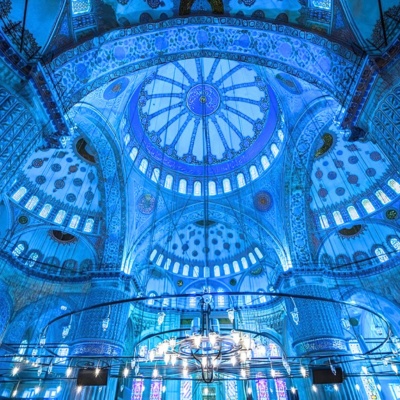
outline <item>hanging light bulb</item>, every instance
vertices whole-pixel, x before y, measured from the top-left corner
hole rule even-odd
[[[107,317],[103,319],[102,322],[102,328],[104,332],[107,331],[108,327],[109,327],[110,319],[111,318]]]
[[[17,389],[15,389],[12,393],[12,397],[16,397],[18,393]]]
[[[164,384],[162,387],[162,393],[165,393],[166,391],[166,387]]]
[[[59,384],[56,389],[56,392],[59,393],[61,392],[62,388],[60,384]]]
[[[199,334],[194,334],[193,337],[194,344],[196,348],[199,348],[201,343],[201,335]]]
[[[231,336],[235,344],[238,345],[240,341],[240,333],[234,330],[231,331]]]
[[[330,368],[333,375],[336,376],[337,372],[335,366],[332,364],[330,364]]]
[[[100,373],[100,369],[98,365],[95,369],[95,377],[98,377]]]
[[[366,374],[368,374],[368,370],[366,366],[362,366],[361,368],[363,373]]]
[[[205,387],[203,391],[203,394],[207,396],[209,392],[209,391],[208,387]]]
[[[303,367],[305,366],[301,366],[300,371],[303,377],[305,378],[307,375],[307,370]]]
[[[132,359],[131,362],[131,369],[134,370],[136,363],[135,359]]]
[[[135,370],[134,370],[136,377],[138,375],[140,367],[139,368],[139,363],[137,363],[135,367]]]
[[[228,317],[231,323],[233,323],[235,318],[235,310],[233,309],[228,309],[227,312],[228,313]]]
[[[295,394],[297,390],[296,389],[295,387],[291,387],[291,391],[294,395]]]
[[[19,366],[15,366],[12,368],[11,375],[14,376],[18,373],[20,369]]]
[[[72,372],[72,368],[70,367],[68,367],[66,371],[66,376],[67,378],[71,376]]]
[[[244,380],[246,377],[246,373],[245,369],[241,369],[241,376]]]
[[[242,363],[246,362],[247,358],[247,352],[243,350],[240,353],[240,362]]]
[[[165,365],[166,364],[168,364],[171,358],[171,355],[169,353],[165,353],[164,358]]]
[[[35,387],[34,392],[36,395],[39,394],[40,390],[41,392],[41,388],[40,383],[39,385]]]
[[[358,383],[357,385],[356,383],[355,388],[357,391],[360,391],[360,387]]]
[[[39,344],[42,348],[43,346],[44,348],[44,346],[46,343],[46,337],[47,336],[43,335],[40,337]]]
[[[393,363],[392,365],[391,363],[391,366],[392,370],[396,373],[394,374],[398,374],[398,369],[397,365]]]
[[[209,337],[209,341],[212,346],[215,346],[216,342],[217,342],[218,334],[214,332],[210,332]]]
[[[164,312],[160,312],[158,313],[158,317],[157,321],[159,326],[163,324],[166,314]]]
[[[52,362],[51,362],[48,367],[47,372],[49,374],[51,374],[53,369],[53,365]]]
[[[157,378],[159,374],[157,369],[155,367],[152,374],[153,379],[154,378]]]
[[[312,390],[315,392],[317,392],[317,386],[316,385],[312,385]]]
[[[174,337],[170,339],[169,344],[169,346],[171,347],[172,351],[176,345],[176,338]]]
[[[336,384],[334,384],[334,390],[337,391],[339,390],[339,386]]]
[[[153,362],[155,357],[155,351],[153,348],[149,353],[149,358],[150,362]]]
[[[81,393],[82,389],[82,386],[77,386],[77,392],[78,394]]]
[[[247,394],[250,395],[252,394],[252,388],[249,386],[247,389]]]
[[[187,368],[186,367],[188,366],[188,362],[187,359],[183,359],[182,363],[183,367]]]
[[[175,365],[177,361],[177,356],[176,354],[172,354],[171,357],[171,365],[174,366],[175,366]]]
[[[271,369],[271,377],[274,378],[276,377],[276,372],[272,367]]]
[[[207,367],[207,357],[202,357],[201,362],[203,368]]]
[[[68,335],[70,331],[71,325],[66,325],[68,326],[64,326],[62,332],[62,338],[65,339]]]
[[[248,350],[251,348],[251,339],[249,335],[248,334],[244,334],[242,339],[244,347],[245,347],[247,351]]]
[[[188,376],[188,372],[187,368],[183,368],[182,373],[184,378],[187,378]]]
[[[230,361],[231,359],[231,362],[232,366],[235,366],[237,361],[236,356],[234,355],[232,355]]]
[[[378,390],[379,391],[383,390],[382,389],[380,384],[378,383],[376,386]]]
[[[123,371],[123,374],[124,378],[127,378],[129,374],[129,370],[126,365]]]

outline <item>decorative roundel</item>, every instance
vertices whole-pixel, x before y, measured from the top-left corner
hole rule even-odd
[[[67,193],[66,200],[69,202],[75,202],[77,198],[76,198],[75,194],[69,193],[68,195]]]
[[[380,161],[382,158],[381,154],[379,152],[375,151],[370,154],[370,157],[373,162],[374,161]]]
[[[338,196],[343,196],[345,193],[345,189],[342,187],[338,187],[335,191]]]
[[[194,115],[201,116],[207,116],[213,114],[218,108],[220,104],[220,97],[218,91],[212,86],[208,84],[200,84],[195,86],[190,89],[187,95],[187,105],[189,109]]]
[[[183,285],[183,281],[182,280],[178,280],[177,283],[178,287],[182,287]]]
[[[74,165],[70,166],[68,170],[69,170],[69,173],[74,173],[78,171],[78,165]]]
[[[366,171],[366,175],[369,177],[374,177],[376,174],[376,170],[373,168],[368,168]]]
[[[55,164],[52,164],[51,169],[53,172],[57,172],[61,170],[61,165],[57,163],[53,163]]]
[[[82,187],[83,182],[84,181],[80,178],[75,178],[73,181],[74,186],[80,187],[81,185]]]
[[[18,218],[18,222],[23,225],[28,223],[29,219],[27,216],[23,215]]]
[[[270,210],[272,206],[272,198],[269,192],[265,191],[259,191],[254,197],[254,205],[257,210],[260,211],[264,212]]]
[[[126,88],[129,84],[129,79],[125,77],[124,77],[117,79],[110,84],[105,90],[103,96],[105,100],[111,100],[117,98]]]
[[[84,196],[86,201],[90,202],[91,201],[92,201],[94,197],[94,193],[93,192],[89,190],[89,191],[86,192]]]
[[[65,187],[65,180],[63,179],[57,179],[54,183],[54,187],[57,189],[61,189]]]
[[[40,158],[37,158],[32,161],[32,165],[34,168],[38,168],[42,167],[42,166],[44,162],[44,160]]]
[[[155,9],[159,7],[163,2],[159,0],[147,0],[148,5],[152,8]]]
[[[293,94],[298,95],[302,93],[303,92],[302,88],[300,84],[295,78],[288,74],[284,73],[280,73],[276,75],[276,78],[279,84],[286,90]]]
[[[257,0],[241,0],[244,5],[250,7],[255,4],[255,1]],[[239,3],[240,5],[240,0]]]
[[[323,198],[327,197],[328,193],[327,189],[323,188],[320,188],[318,191],[318,193],[319,197]]]
[[[231,286],[235,286],[237,284],[237,280],[235,278],[231,278],[229,282]]]
[[[151,214],[154,210],[156,205],[156,199],[153,195],[149,194],[144,194],[139,198],[138,203],[138,208],[140,212],[146,215],[147,215]]]
[[[350,175],[349,175],[347,179],[350,184],[357,184],[359,179],[357,175],[352,175],[354,174]]]
[[[46,177],[42,175],[40,175],[36,177],[35,182],[39,185],[41,185],[45,183],[46,181]]]
[[[389,209],[388,211],[387,209],[385,216],[386,214],[386,218],[390,220],[394,220],[397,219],[398,215],[398,214],[397,210],[393,209]]]

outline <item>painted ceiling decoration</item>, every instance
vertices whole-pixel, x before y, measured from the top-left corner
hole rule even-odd
[[[227,400],[354,399],[394,400],[400,396],[400,305],[399,256],[400,248],[400,164],[398,155],[400,135],[400,8],[398,1],[286,0],[21,0],[0,0],[0,240],[0,398],[22,398],[150,400]],[[87,387],[76,382],[80,368],[94,380],[108,374],[107,385]],[[344,382],[314,383],[311,376],[320,366],[332,379],[344,371]]]

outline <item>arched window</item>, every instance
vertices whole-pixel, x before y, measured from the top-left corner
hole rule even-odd
[[[239,173],[237,176],[237,183],[239,188],[240,188],[246,185],[245,177],[244,177],[243,173]]]
[[[201,182],[199,181],[195,181],[194,184],[193,188],[193,192],[194,196],[201,196]]]
[[[180,179],[179,184],[179,185],[178,189],[179,193],[184,194],[186,194],[187,186],[187,181],[184,179]]]
[[[262,259],[263,258],[263,254],[257,246],[256,248],[255,246],[254,251],[259,259]]]
[[[71,219],[69,226],[70,228],[75,229],[77,228],[80,221],[80,216],[78,215],[74,215]]]
[[[133,147],[130,153],[130,158],[133,160],[131,161],[135,161],[138,154],[138,149],[135,147]]]
[[[69,349],[68,345],[64,344],[60,344],[62,345],[59,345],[56,351],[57,356],[55,359],[54,363],[57,365],[61,365],[66,364],[67,360],[67,357],[69,353]]]
[[[172,176],[168,174],[165,179],[164,186],[167,189],[171,189],[172,187],[173,182],[173,178]]]
[[[157,253],[157,251],[155,248],[151,253],[149,259],[151,261],[153,261]]]
[[[22,198],[27,192],[27,189],[24,187],[20,187],[14,194],[12,197],[16,202],[19,202]]]
[[[176,274],[179,272],[180,263],[179,262],[175,262],[173,267],[173,271],[172,272]]]
[[[251,180],[254,180],[258,178],[259,176],[258,171],[255,165],[251,165],[249,169],[250,176]]]
[[[375,193],[375,194],[378,199],[382,204],[386,204],[390,202],[391,201],[387,195],[381,190],[377,190]]]
[[[395,237],[394,239],[394,237],[390,239],[390,243],[393,248],[397,251],[400,251],[400,242],[397,237],[396,239]]]
[[[248,262],[246,258],[244,257],[242,257],[241,260],[242,264],[244,269],[247,269],[248,267]]]
[[[279,150],[276,144],[274,142],[271,146],[271,151],[274,157],[276,157],[278,155],[279,151]]]
[[[347,209],[349,215],[352,220],[355,220],[360,218],[358,213],[355,207],[353,206],[349,206]]]
[[[362,204],[365,210],[369,213],[371,213],[375,211],[375,208],[369,199],[363,199],[362,202]]]
[[[397,193],[395,194],[400,194],[400,185],[396,180],[392,179],[391,178],[388,182],[389,187],[394,191]]]
[[[36,206],[39,200],[37,196],[32,196],[28,201],[25,206],[25,208],[29,210],[33,210]]]
[[[344,223],[344,221],[340,212],[341,211],[334,211],[333,214],[334,219],[336,224],[339,225],[340,225]]]
[[[213,181],[209,181],[208,185],[209,191],[209,195],[212,196],[216,195],[217,193],[216,187],[216,183]]]
[[[64,210],[59,210],[54,220],[55,223],[60,224],[63,222],[66,216],[66,211]]]
[[[183,266],[183,270],[182,273],[184,276],[188,276],[189,272],[189,266],[190,265],[186,264]]]
[[[377,256],[380,262],[382,263],[388,260],[389,259],[385,251],[382,247],[377,247],[374,251],[376,256]]]
[[[223,189],[224,193],[226,193],[231,192],[232,188],[231,190],[231,184],[230,179],[226,178],[224,179],[223,180]]]
[[[154,168],[151,176],[151,180],[155,182],[156,183],[158,183],[159,178],[160,174],[160,169],[156,168]]]
[[[320,222],[321,227],[324,229],[330,228],[329,227],[329,223],[326,215],[323,214],[319,216]]]
[[[43,206],[43,207],[39,214],[39,216],[43,218],[47,218],[50,213],[52,209],[52,205],[47,203]]]
[[[18,257],[22,254],[25,249],[25,245],[23,243],[19,243],[14,249],[12,252],[12,254],[14,257]]]
[[[266,303],[266,296],[263,294],[265,293],[264,290],[260,289],[257,291],[260,293],[259,300],[260,303]]]
[[[94,219],[92,218],[88,218],[85,223],[84,229],[84,233],[85,232],[89,233],[92,232],[94,224]]]
[[[72,0],[71,4],[72,8],[72,13],[73,15],[77,15],[84,14],[89,12],[91,8],[91,0]]]
[[[312,3],[313,7],[326,10],[330,10],[331,6],[331,0],[312,0]]]
[[[161,266],[162,262],[164,258],[164,255],[160,254],[159,255],[157,259],[156,264],[159,266]]]
[[[199,278],[199,266],[194,266],[193,273],[193,277],[197,278],[198,276]]]
[[[224,273],[225,275],[229,275],[231,273],[229,264],[225,263],[223,266]]]
[[[127,133],[124,137],[124,143],[126,147],[129,143],[130,141],[130,135]]]
[[[156,297],[156,293],[154,292],[152,292],[147,296],[151,297],[147,300],[147,303],[149,306],[153,306],[155,303],[155,299],[154,301],[153,297]]]
[[[139,170],[143,173],[145,174],[147,170],[148,166],[148,160],[145,158],[144,157],[141,161],[140,165],[139,166]]]
[[[191,308],[195,308],[196,306],[197,301],[195,296],[190,296],[189,299],[189,307]],[[190,292],[190,294],[197,294],[195,293],[197,292],[194,291]]]
[[[25,264],[26,265],[31,268],[34,266],[39,257],[39,255],[36,251],[32,251],[29,256]]]
[[[270,165],[270,163],[266,155],[263,155],[261,158],[261,163],[264,170],[268,169],[268,168]]]
[[[217,265],[215,265],[214,268],[214,276],[216,277],[220,277],[220,267]]]
[[[284,133],[282,129],[279,129],[278,132],[278,136],[281,142],[283,142],[284,138]]]
[[[232,265],[233,263],[234,272],[236,273],[240,272],[240,270],[239,263],[237,261],[233,261]]]
[[[164,268],[165,270],[169,270],[170,265],[172,261],[171,260],[170,258],[167,258],[166,263],[165,261]]]
[[[251,251],[248,255],[251,263],[254,264],[256,264],[256,259],[253,253]]]
[[[25,355],[28,348],[28,342],[27,340],[23,340],[20,344],[19,348],[18,349],[18,356],[13,357],[12,361],[13,360],[15,362],[22,362],[23,360],[23,356]]]
[[[225,296],[221,294],[222,295],[217,295],[217,307],[219,307],[221,308],[225,306]],[[219,293],[223,293],[224,291],[224,289],[222,288],[218,288],[217,291]]]

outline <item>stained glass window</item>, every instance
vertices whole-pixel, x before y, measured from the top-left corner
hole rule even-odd
[[[381,190],[377,190],[375,194],[379,200],[382,204],[386,204],[390,202],[390,200],[388,196]]]
[[[167,189],[171,189],[172,187],[173,182],[173,178],[172,176],[168,174],[165,179],[164,186]]]
[[[325,229],[329,228],[329,223],[327,218],[326,215],[322,214],[324,215],[320,215],[319,220],[320,218],[320,223],[322,228]]]
[[[55,364],[65,364],[67,361],[67,357],[69,353],[69,349],[68,345],[64,344],[62,344],[56,349],[57,356],[55,359]]]
[[[388,182],[388,184],[391,188],[392,189],[398,194],[400,194],[400,185],[396,180],[392,179],[391,178]]]
[[[256,263],[256,259],[253,253],[251,251],[248,255],[251,263],[254,264]]]
[[[75,229],[76,229],[80,221],[80,217],[79,215],[75,215],[71,218],[70,225],[69,223],[70,228]]]
[[[263,155],[261,158],[261,163],[264,170],[266,170],[270,165],[270,163],[267,157],[268,156]]]
[[[133,380],[132,389],[132,395],[131,400],[142,400],[143,393],[144,389],[144,380],[142,379],[135,379]]]
[[[228,379],[230,380],[225,381],[225,388],[226,394],[225,398],[231,400],[238,400],[238,393],[237,384],[236,380]]]
[[[214,268],[214,275],[215,277],[219,277],[220,275],[220,267],[217,265],[215,265]]]
[[[138,149],[135,147],[133,147],[130,153],[130,157],[134,162],[138,154]]]
[[[223,295],[218,295],[217,298],[217,306],[220,307],[224,307],[225,303],[225,296]],[[224,289],[222,288],[218,288],[217,292],[222,293],[224,292]]]
[[[170,258],[167,258],[166,263],[165,261],[164,268],[165,270],[169,270],[170,265],[172,261],[171,260]]]
[[[85,232],[89,233],[92,232],[94,224],[94,219],[92,218],[88,218],[85,223],[84,229],[84,233]]]
[[[276,389],[277,400],[287,400],[287,390],[286,383],[283,379],[279,378],[277,379],[275,379],[275,383]]]
[[[157,259],[156,264],[159,266],[161,266],[162,262],[164,258],[165,257],[161,254],[160,253]]]
[[[14,194],[12,197],[16,202],[19,202],[24,195],[26,194],[27,190],[25,187],[20,187]]]
[[[157,251],[155,248],[150,255],[149,260],[152,261],[153,261],[157,253]]]
[[[237,176],[237,183],[239,188],[240,188],[246,185],[245,177],[244,177],[243,173],[239,173]]]
[[[369,199],[363,199],[362,202],[362,204],[365,210],[369,213],[371,213],[375,211],[375,208]]]
[[[334,219],[336,224],[339,225],[343,224],[344,222],[342,215],[341,215],[340,211],[334,211],[333,214]]]
[[[36,252],[31,252],[28,259],[25,264],[26,265],[31,268],[34,266],[39,257],[39,254]]]
[[[160,379],[152,379],[151,383],[150,392],[150,399],[148,400],[161,400],[162,396],[162,380]]]
[[[186,194],[187,186],[187,181],[184,179],[182,179],[179,181],[179,185],[178,189],[179,193],[184,194]]]
[[[144,158],[141,161],[140,166],[139,164],[139,169],[142,173],[146,173],[148,165],[148,160]]]
[[[152,292],[149,295],[150,299],[147,300],[147,304],[151,306],[154,305],[155,302],[154,299],[151,298],[156,296],[156,293]]]
[[[159,178],[160,174],[160,170],[158,168],[154,168],[152,173],[151,180],[155,182],[156,183],[158,183]]]
[[[271,146],[271,151],[274,157],[276,157],[278,155],[279,151],[279,150],[276,144],[274,142]]]
[[[124,137],[124,142],[126,146],[127,146],[130,141],[130,135],[128,134],[127,133]]]
[[[201,182],[199,181],[195,181],[194,184],[194,191],[193,189],[194,196],[201,196]]]
[[[238,263],[237,261],[233,261],[233,266],[235,274],[236,273],[240,272],[240,268]]]
[[[199,266],[194,266],[193,273],[193,277],[199,277]]]
[[[257,396],[257,400],[269,400],[268,383],[267,379],[263,373],[257,373],[256,376],[256,382]]]
[[[52,205],[47,203],[43,206],[43,207],[39,214],[39,216],[43,218],[47,218],[50,213],[52,209]]]
[[[180,394],[180,399],[183,400],[192,400],[192,381],[190,380],[183,380],[185,381],[181,381]],[[139,400],[141,400],[142,399],[137,399]],[[136,399],[132,399],[135,400],[137,400]]]
[[[391,238],[390,241],[390,243],[396,251],[400,251],[400,241],[396,238]]]
[[[259,259],[262,259],[263,258],[263,254],[257,246],[256,248],[255,246],[254,251]]]
[[[257,179],[259,175],[257,169],[254,165],[252,165],[249,170],[250,174],[251,180],[253,180]]]
[[[180,264],[179,262],[175,262],[173,268],[173,273],[178,273],[179,271]]]
[[[241,260],[242,264],[244,269],[247,269],[248,267],[248,263],[246,258],[244,257],[242,257]]]
[[[230,268],[229,264],[225,263],[223,266],[224,272],[224,274],[229,275],[230,273]]]
[[[278,131],[278,136],[281,142],[282,141],[283,143],[284,137],[284,133],[280,128]]]
[[[312,0],[312,5],[316,8],[327,10],[330,10],[331,8],[331,0]]]
[[[186,264],[183,266],[183,270],[182,273],[184,276],[188,276],[189,272],[189,266],[190,265]]]
[[[227,178],[226,177],[223,181],[223,187],[224,193],[226,193],[231,192],[232,188],[231,190],[231,183],[229,179]]]
[[[90,11],[91,7],[91,0],[72,0],[72,11],[73,15],[78,15],[86,13]]]
[[[209,189],[209,195],[211,196],[216,195],[217,191],[216,190],[216,183],[213,181],[209,181],[209,185],[208,183]]]
[[[54,220],[55,223],[60,224],[64,221],[66,215],[66,211],[64,210],[59,210]]]
[[[347,209],[348,212],[351,219],[354,220],[358,219],[359,217],[359,215],[355,207],[353,206],[349,206]]]
[[[389,259],[384,249],[380,247],[379,247],[374,250],[375,254],[378,258],[380,262],[384,262],[388,260]]]
[[[13,252],[12,250],[12,255],[15,257],[19,257],[25,249],[25,248],[24,244],[20,243],[14,248]]]
[[[33,210],[36,206],[39,200],[37,196],[32,196],[28,201],[25,206],[25,208],[29,210]]]

